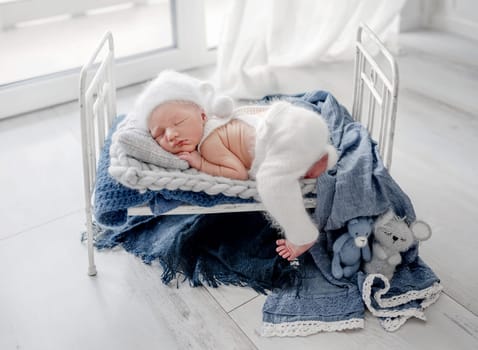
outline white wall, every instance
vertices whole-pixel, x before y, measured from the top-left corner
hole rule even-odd
[[[431,28],[450,32],[465,36],[473,39],[478,40],[478,0],[408,0],[402,11],[401,18],[401,31],[413,30],[419,28]]]
[[[472,38],[473,39],[478,40],[478,1],[474,0],[437,0],[434,11],[429,20],[430,21],[429,26],[432,28],[448,31]]]

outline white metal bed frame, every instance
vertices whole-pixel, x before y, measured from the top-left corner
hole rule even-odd
[[[80,75],[80,103],[85,204],[88,256],[88,275],[93,276],[98,273],[94,261],[94,249],[93,245],[94,235],[93,206],[92,202],[96,175],[97,160],[113,120],[116,116],[116,93],[114,69],[114,44],[111,32],[107,32],[89,60],[82,69]],[[398,82],[398,67],[395,59],[375,34],[365,25],[361,23],[357,32],[352,117],[365,125],[372,136],[377,141],[380,154],[386,167],[390,170],[391,164],[397,106]],[[261,203],[246,203],[242,204],[225,204],[212,207],[181,206],[163,215],[257,211],[265,210]],[[128,208],[128,215],[153,215],[148,207]],[[303,204],[308,208],[314,208],[316,203],[314,198],[306,198]]]

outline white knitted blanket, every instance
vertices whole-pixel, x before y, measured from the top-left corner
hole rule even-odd
[[[223,177],[213,176],[191,168],[185,170],[166,168],[161,167],[135,159],[126,153],[124,149],[117,143],[113,141],[110,150],[110,159],[109,174],[124,186],[142,191],[151,190],[178,190],[198,192],[204,192],[210,195],[224,194],[225,196],[237,197],[244,199],[254,198],[255,200],[260,201],[256,187],[256,182],[252,180],[235,180]],[[301,182],[302,195],[316,191],[316,179],[303,179]],[[259,106],[247,106],[236,109],[235,113],[257,113]]]

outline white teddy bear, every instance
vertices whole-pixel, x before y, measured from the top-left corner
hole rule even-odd
[[[364,265],[365,272],[370,274],[375,273],[379,273],[391,280],[395,271],[395,267],[402,262],[401,252],[407,251],[413,244],[416,240],[421,241],[429,239],[432,233],[429,225],[423,221],[418,220],[408,226],[404,219],[397,217],[393,211],[391,209],[376,219],[373,230],[374,240],[372,247],[372,260]]]

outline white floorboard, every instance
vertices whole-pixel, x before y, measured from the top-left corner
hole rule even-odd
[[[423,32],[402,34],[399,61],[401,76],[396,140],[392,174],[413,201],[417,214],[432,226],[433,237],[421,245],[421,255],[441,279],[446,294],[426,311],[428,321],[411,320],[396,333],[388,333],[368,314],[364,330],[336,333],[325,333],[303,338],[263,338],[258,335],[264,298],[249,289],[234,287],[222,287],[218,289],[165,286],[160,282],[160,267],[147,265],[121,250],[97,253],[98,277],[87,277],[86,247],[78,241],[84,224],[79,113],[76,102],[0,122],[0,210],[2,221],[0,233],[0,349],[188,349],[281,349],[285,348],[376,349],[478,349],[478,278],[476,273],[478,242],[476,233],[478,200],[478,114],[475,98],[478,78],[478,46],[473,42],[438,32]],[[299,81],[290,81],[290,71],[278,72],[277,91],[291,93],[319,88],[329,90],[348,108],[351,104],[353,64],[349,63],[322,65],[318,70],[303,72]],[[143,85],[137,85],[118,91],[118,113],[127,112]],[[209,68],[193,72],[202,78],[213,70]]]
[[[446,293],[478,316],[478,278],[476,272],[476,259],[472,257],[478,247],[478,242],[473,227],[477,226],[478,190],[478,158],[475,153],[478,146],[478,112],[475,92],[478,87],[478,46],[473,42],[441,33],[425,32],[402,35],[405,55],[399,57],[401,84],[394,162],[392,172],[399,183],[411,197],[418,215],[431,224],[433,231],[432,240],[422,243],[422,255],[442,280]]]
[[[205,288],[190,288],[187,283],[177,288],[175,283],[165,287],[161,282],[161,269],[157,266],[147,266],[138,259],[122,251],[106,252],[97,255],[99,275],[93,278],[86,275],[86,248],[79,241],[83,218],[82,213],[76,213],[0,242],[0,274],[2,281],[0,292],[0,349],[151,349],[229,349],[232,343],[237,349],[251,349],[252,344]]]
[[[259,294],[250,288],[235,286],[228,286],[220,286],[220,288],[206,287],[208,291],[212,296],[221,306],[228,313],[241,306],[249,302],[253,299],[259,296]]]
[[[478,120],[422,97],[419,99],[404,93],[401,106],[401,127],[397,135],[397,145],[393,169],[393,174],[402,187],[410,196],[413,202],[418,216],[430,223],[433,231],[432,239],[421,244],[421,255],[432,266],[442,281],[446,292],[478,315],[478,280],[476,272],[476,259],[472,257],[478,247],[474,226],[478,223],[476,215],[478,206],[478,183],[476,175],[478,171],[478,160],[474,153],[476,148],[468,145],[478,145]],[[423,136],[419,130],[429,129]]]
[[[0,231],[0,239],[49,221],[59,215],[63,215],[82,208],[84,204],[82,192],[82,165],[78,156],[81,152],[81,143],[71,135],[69,126],[73,123],[80,127],[78,118],[65,118],[57,113],[57,109],[50,109],[20,118],[5,120],[0,123],[0,194],[0,211],[2,215],[2,227]]]

